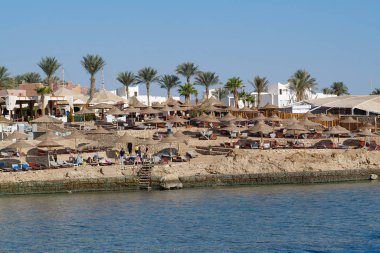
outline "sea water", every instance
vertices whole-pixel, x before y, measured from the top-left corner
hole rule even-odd
[[[238,187],[207,188],[179,190],[171,191],[53,194],[0,196],[0,252],[186,252],[380,252],[380,183],[366,183]]]

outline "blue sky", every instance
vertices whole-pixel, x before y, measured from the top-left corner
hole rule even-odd
[[[106,60],[105,79],[108,90],[119,86],[115,79],[118,72],[127,70],[136,72],[144,66],[151,66],[157,69],[160,74],[172,74],[177,64],[187,61],[191,61],[199,65],[201,70],[217,72],[222,82],[233,76],[239,76],[244,80],[248,91],[253,89],[248,82],[256,75],[265,76],[272,82],[285,82],[298,69],[306,69],[317,79],[319,90],[335,81],[344,81],[352,94],[368,94],[375,87],[380,88],[380,20],[378,16],[380,9],[380,1],[372,0],[355,1],[345,0],[264,0],[260,1],[248,0],[194,0],[190,1],[170,0],[101,1],[93,0],[52,0],[21,1],[14,0],[2,2],[0,20],[1,35],[0,64],[6,66],[13,75],[31,71],[41,72],[36,64],[42,56],[56,56],[65,68],[65,79],[88,86],[89,77],[80,64],[81,58],[88,53],[101,55]],[[151,94],[165,94],[163,90],[153,85]],[[100,75],[97,76],[97,86],[100,87]],[[140,90],[145,92],[143,85]]]

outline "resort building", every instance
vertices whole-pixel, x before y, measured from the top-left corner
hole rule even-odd
[[[129,89],[129,97],[135,97],[141,102],[147,105],[148,103],[147,95],[141,95],[139,91],[139,87],[138,85],[136,86],[130,86]],[[121,87],[117,89],[112,91],[111,92],[121,97],[126,100],[127,100],[127,96],[125,87]],[[158,102],[159,103],[165,102],[167,99],[167,97],[165,96],[152,96],[151,94],[150,99],[150,104]],[[172,98],[175,100],[180,100],[180,97],[178,96],[173,96]]]

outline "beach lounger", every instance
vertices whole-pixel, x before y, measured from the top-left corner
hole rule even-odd
[[[194,150],[190,150],[186,152],[186,156],[187,154],[190,158],[194,158],[198,157],[198,155]]]

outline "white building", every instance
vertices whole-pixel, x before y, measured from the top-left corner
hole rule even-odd
[[[293,91],[289,90],[289,84],[283,84],[280,82],[268,85],[267,92],[261,93],[260,100],[260,107],[262,107],[268,103],[276,105],[280,108],[285,108],[292,107],[296,102],[296,97]],[[329,97],[334,97],[337,95],[332,95],[320,93],[307,92],[305,95],[305,100]],[[234,105],[234,99],[232,95],[230,95],[222,100],[227,106]],[[300,105],[294,105],[294,112],[303,111],[307,110],[307,108],[296,108]],[[257,103],[258,101],[258,96],[257,92],[252,92],[251,95],[255,96],[255,106],[258,107]],[[242,101],[239,101],[239,107],[242,107],[243,105]]]
[[[139,90],[139,86],[130,86],[129,89],[129,97],[136,96],[139,101],[147,105],[148,103],[147,95],[140,95]],[[112,92],[117,95],[125,99],[127,99],[127,95],[125,89],[125,87],[121,87],[117,89],[110,92]],[[155,102],[164,102],[168,99],[167,98],[166,96],[152,96],[151,94],[150,98],[150,102],[151,104]],[[173,99],[178,100],[180,100],[180,97],[176,96],[173,96]]]

